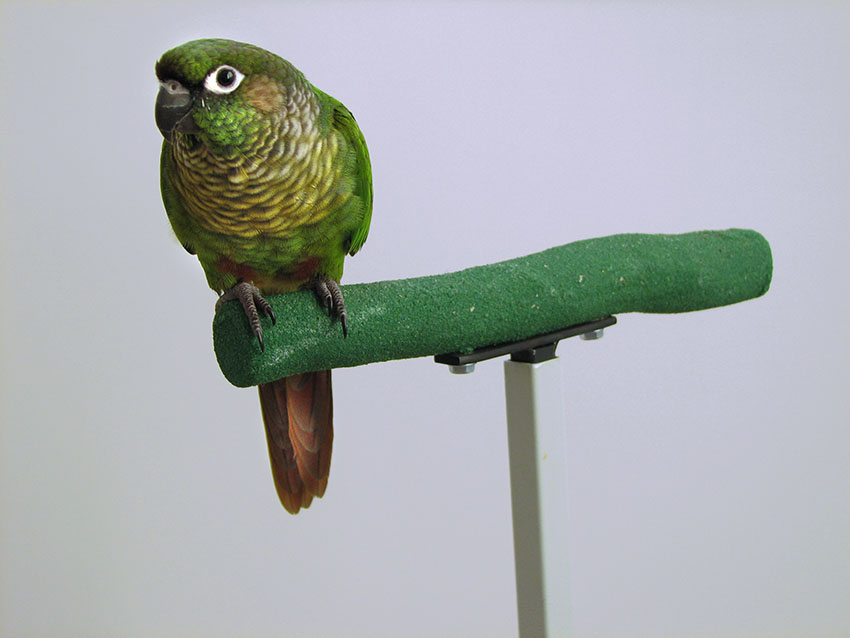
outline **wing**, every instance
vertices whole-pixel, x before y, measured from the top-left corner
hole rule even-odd
[[[372,212],[373,194],[371,164],[365,139],[352,113],[342,103],[337,103],[334,113],[334,125],[353,150],[356,161],[354,194],[363,201],[363,216],[352,237],[348,253],[353,256],[363,245],[367,238],[370,226]]]
[[[351,111],[337,100],[314,87],[315,91],[329,113],[325,125],[331,127],[342,139],[347,150],[346,172],[353,181],[353,195],[360,203],[358,216],[354,221],[347,254],[353,255],[363,246],[368,235],[371,219],[373,198],[371,164],[365,139]]]
[[[179,241],[190,254],[196,254],[196,250],[191,239],[191,231],[189,218],[179,194],[174,186],[173,181],[176,170],[176,165],[171,152],[171,144],[164,140],[161,152],[160,163],[160,183],[162,199],[172,228]]]

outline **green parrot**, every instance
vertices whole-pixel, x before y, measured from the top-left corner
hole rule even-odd
[[[223,39],[202,39],[185,43],[164,53],[155,66],[160,85],[155,108],[156,123],[164,138],[160,163],[162,197],[171,226],[185,249],[198,257],[210,287],[220,295],[215,310],[228,300],[239,300],[262,350],[261,313],[276,321],[265,296],[310,287],[347,335],[347,313],[339,286],[345,255],[355,255],[368,236],[372,207],[371,167],[365,140],[351,112],[337,100],[314,87],[290,62],[256,46]],[[283,507],[293,515],[326,492],[333,440],[331,371],[305,373],[258,386],[275,487]]]

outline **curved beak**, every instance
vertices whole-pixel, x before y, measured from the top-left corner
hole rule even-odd
[[[191,115],[194,102],[194,98],[189,90],[180,83],[174,80],[170,80],[160,83],[160,89],[157,96],[155,108],[155,121],[164,138],[170,142],[173,140],[173,134],[175,130],[185,133],[196,133],[198,129]]]

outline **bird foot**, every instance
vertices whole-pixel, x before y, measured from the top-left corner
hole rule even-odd
[[[259,314],[263,314],[271,318],[273,324],[277,323],[276,318],[270,305],[262,295],[257,287],[245,281],[238,283],[222,294],[217,301],[215,307],[216,313],[225,302],[232,300],[238,300],[241,304],[246,315],[253,333],[258,340],[261,351],[265,351]]]
[[[324,275],[320,275],[309,283],[308,287],[313,290],[320,302],[328,311],[330,315],[338,317],[341,323],[344,337],[347,337],[347,314],[343,296],[341,291],[337,282],[330,278]]]

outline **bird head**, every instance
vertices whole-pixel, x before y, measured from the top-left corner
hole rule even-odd
[[[168,142],[175,143],[184,135],[184,141],[206,144],[212,151],[239,150],[256,143],[271,117],[285,115],[286,109],[308,85],[302,74],[286,60],[256,46],[222,39],[204,39],[187,42],[166,52],[156,64],[156,74],[160,83],[155,109],[157,127]]]

